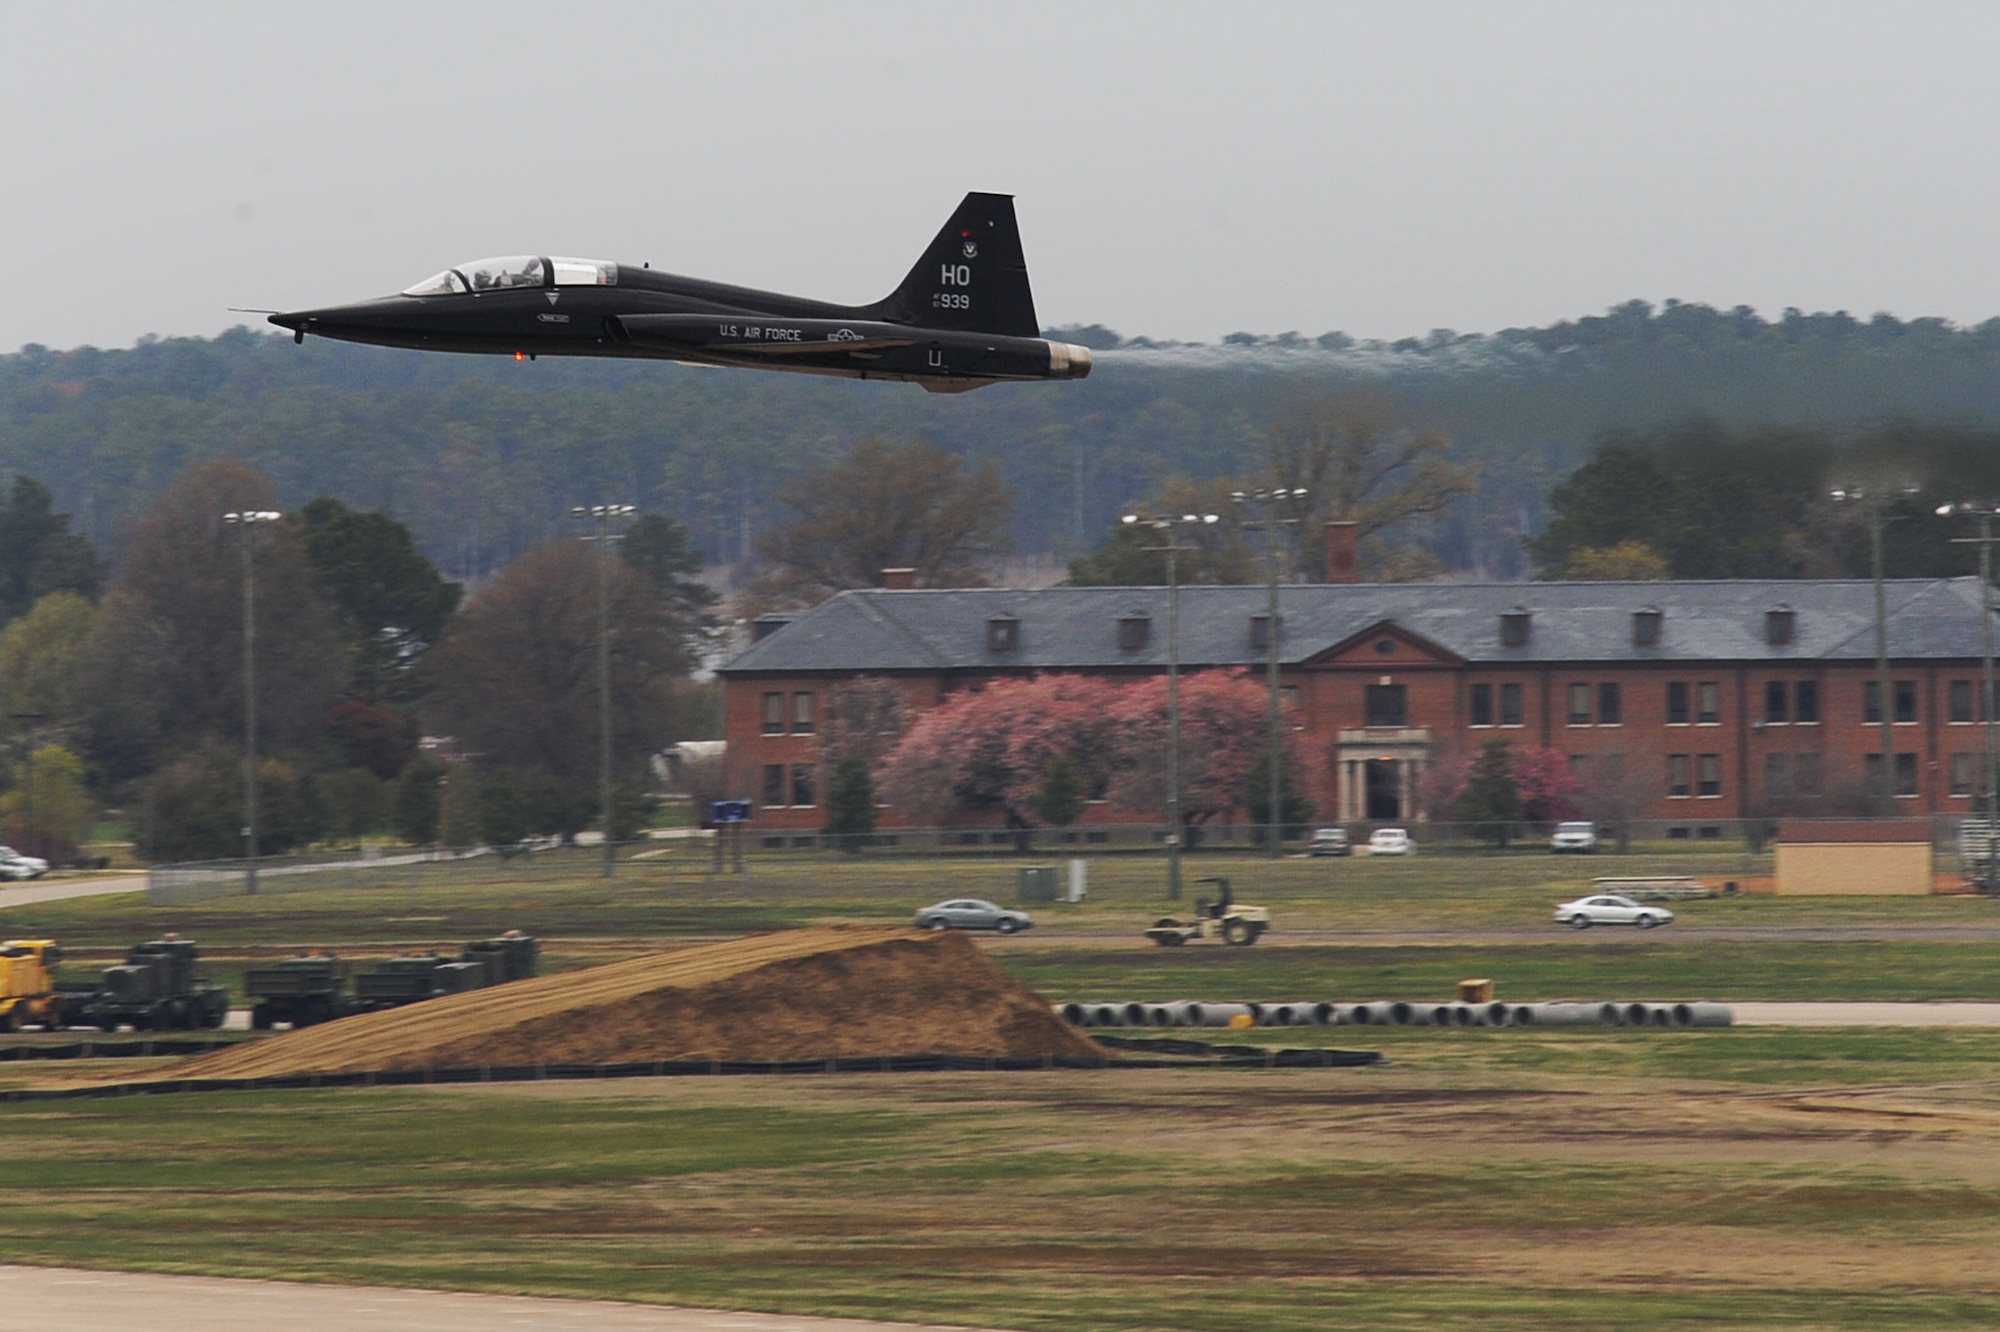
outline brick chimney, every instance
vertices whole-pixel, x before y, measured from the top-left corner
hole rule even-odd
[[[883,581],[882,586],[890,590],[913,590],[916,586],[916,570],[912,568],[884,568],[882,572]]]
[[[1329,584],[1351,584],[1357,581],[1356,544],[1357,523],[1353,521],[1330,521],[1325,524],[1325,582]]]

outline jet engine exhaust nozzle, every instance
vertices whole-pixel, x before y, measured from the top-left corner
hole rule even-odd
[[[1090,349],[1083,346],[1058,342],[1049,342],[1050,362],[1048,375],[1049,379],[1083,379],[1090,375],[1092,367],[1092,355]]]

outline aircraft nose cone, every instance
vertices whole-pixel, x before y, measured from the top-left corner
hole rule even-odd
[[[308,315],[303,312],[272,313],[268,317],[268,322],[291,331],[299,331],[308,320]]]

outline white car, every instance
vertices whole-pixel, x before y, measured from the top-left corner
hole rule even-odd
[[[1411,855],[1415,846],[1404,828],[1380,828],[1371,834],[1367,846],[1370,855]]]
[[[1550,847],[1553,853],[1595,853],[1598,844],[1596,831],[1593,823],[1582,821],[1565,821],[1557,824],[1551,837]]]
[[[1651,904],[1644,904],[1619,895],[1597,894],[1557,906],[1554,915],[1555,922],[1583,930],[1595,924],[1631,924],[1643,930],[1673,921],[1674,913],[1666,908]]]
[[[17,881],[37,879],[49,870],[48,862],[41,858],[23,855],[10,847],[0,846],[0,877]]]

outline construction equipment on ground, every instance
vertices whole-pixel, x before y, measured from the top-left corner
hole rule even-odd
[[[1185,921],[1172,917],[1162,917],[1144,933],[1158,945],[1172,947],[1197,939],[1218,939],[1230,945],[1250,946],[1270,928],[1270,914],[1267,908],[1235,903],[1229,879],[1217,876],[1197,879],[1197,886],[1212,884],[1217,886],[1217,899],[1197,898],[1193,920]]]
[[[19,1031],[30,1025],[40,1025],[53,1031],[63,1025],[63,999],[53,979],[52,970],[60,961],[60,950],[52,940],[10,940],[0,945],[0,1031]]]
[[[138,1031],[212,1029],[221,1027],[229,1010],[227,987],[205,981],[195,971],[199,953],[194,942],[170,933],[161,938],[132,946],[124,962],[105,969],[97,983],[60,983],[57,988],[62,1000],[61,1017],[69,1025],[95,1026],[107,1034],[126,1024]]]
[[[262,1031],[282,1022],[298,1029],[358,1013],[399,1007],[450,994],[462,993],[535,976],[538,959],[538,941],[517,930],[468,944],[456,961],[436,953],[408,954],[387,959],[353,976],[351,992],[347,991],[348,966],[330,953],[293,957],[246,973],[246,992],[252,1003],[251,1026]]]

